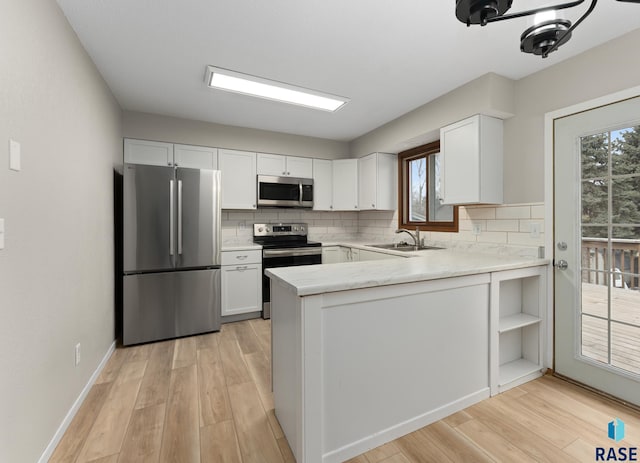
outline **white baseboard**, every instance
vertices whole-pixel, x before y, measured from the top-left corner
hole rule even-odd
[[[101,361],[65,417],[48,445],[38,461],[38,463],[46,463],[51,457],[55,449],[59,443],[86,397],[115,349],[116,341],[114,340]]]
[[[485,388],[448,404],[415,417],[357,441],[324,454],[322,458],[322,463],[340,463],[400,437],[410,433],[430,424],[442,419],[452,414],[490,397],[490,392],[489,388]]]

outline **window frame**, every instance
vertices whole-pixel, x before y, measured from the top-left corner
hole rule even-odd
[[[422,231],[447,232],[459,232],[459,219],[458,206],[453,206],[453,220],[445,222],[439,221],[430,221],[428,209],[426,212],[426,220],[423,222],[409,221],[409,200],[410,196],[409,187],[410,181],[409,162],[424,157],[426,162],[426,185],[427,205],[429,202],[429,181],[430,175],[428,157],[434,154],[440,153],[440,139],[436,141],[426,144],[398,153],[398,228],[406,228],[414,230],[418,228]]]

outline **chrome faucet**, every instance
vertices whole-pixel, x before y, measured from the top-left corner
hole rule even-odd
[[[406,229],[398,229],[394,232],[397,234],[404,232],[410,235],[414,241],[414,246],[416,249],[421,245],[420,236],[420,232],[419,227],[416,227],[416,230],[414,235],[411,231],[410,231]]]

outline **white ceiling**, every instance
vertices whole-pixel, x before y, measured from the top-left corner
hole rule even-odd
[[[640,5],[609,0],[601,0],[593,13],[576,30],[571,41],[545,59],[519,52],[519,36],[528,25],[528,17],[468,28],[456,20],[454,0],[69,0],[57,0],[87,51],[124,109],[240,126],[340,140],[351,140],[487,72],[494,72],[513,79],[519,79],[625,33],[640,27]],[[208,89],[204,83],[205,65],[212,65],[348,97],[352,101],[337,113],[329,113]],[[515,1],[512,11],[549,4],[549,1]],[[574,21],[586,8],[588,1],[564,16]]]

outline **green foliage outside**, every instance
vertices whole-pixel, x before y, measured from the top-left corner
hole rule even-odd
[[[608,238],[608,231],[609,189],[611,193],[611,209],[613,230],[612,238],[640,239],[640,125],[626,129],[587,136],[581,139],[582,167],[582,211],[583,237],[598,238]]]

